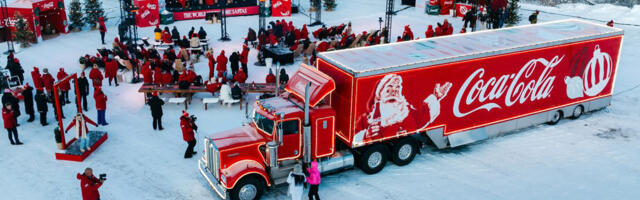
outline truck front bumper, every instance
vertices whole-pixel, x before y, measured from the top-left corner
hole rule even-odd
[[[206,180],[214,191],[218,194],[219,197],[223,199],[227,199],[227,190],[211,173],[206,167],[204,162],[200,159],[198,162],[198,167],[202,175]]]

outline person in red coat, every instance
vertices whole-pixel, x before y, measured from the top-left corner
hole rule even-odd
[[[193,150],[196,144],[196,140],[194,134],[194,130],[198,131],[197,130],[197,127],[192,119],[186,111],[182,111],[184,112],[180,118],[180,124],[184,141],[188,143],[188,146],[185,152],[184,157],[185,158],[191,158],[194,154],[198,153]]]
[[[162,43],[167,44],[173,43],[171,34],[170,33],[168,30],[169,29],[165,29],[162,33]]]
[[[86,168],[83,174],[78,173],[76,177],[80,182],[82,197],[83,200],[98,200],[100,199],[100,195],[98,190],[105,180],[103,179],[99,179],[94,176],[91,168]]]
[[[89,77],[92,81],[94,88],[97,88],[102,86],[102,81],[104,78],[101,71],[98,69],[98,65],[96,65],[94,64],[89,74]]]
[[[222,84],[220,82],[219,83],[215,77],[211,78],[210,79],[210,80],[206,82],[205,83],[207,91],[212,93],[212,94],[216,92],[221,88]]]
[[[144,84],[148,84],[153,83],[152,69],[151,71],[149,62],[145,62],[142,67],[141,72],[141,73],[143,76],[143,82]]]
[[[105,44],[104,37],[105,39],[105,35],[107,31],[107,30],[104,20],[104,18],[103,17],[99,17],[99,29],[101,37],[101,40],[103,45]]]
[[[106,95],[103,92],[100,87],[97,87],[95,92],[94,93],[95,104],[98,116],[98,124],[104,126],[108,125],[108,124],[105,119],[106,105],[107,100],[108,100]]]
[[[116,87],[119,86],[116,76],[117,76],[118,65],[116,61],[113,59],[107,58],[106,62],[105,63],[105,77],[108,78],[109,86],[111,86],[112,82],[112,80],[115,80],[115,83]]]
[[[18,137],[17,126],[17,120],[15,116],[15,112],[12,107],[12,104],[8,103],[9,104],[5,104],[2,110],[2,116],[5,130],[6,128],[7,130],[9,139],[11,144],[14,145],[20,145],[24,143],[21,143]],[[13,137],[14,139],[15,137],[15,143],[14,141]]]
[[[239,70],[234,77],[234,81],[241,83],[245,83],[246,79],[247,81],[247,77],[246,75],[242,69],[239,69]]]
[[[55,80],[51,74],[49,73],[47,68],[44,68],[43,71],[44,74],[42,76],[43,85],[47,92],[47,95],[51,98],[53,94],[53,87]]]
[[[218,71],[218,77],[222,77],[223,75],[227,70],[227,64],[228,60],[225,54],[225,52],[223,49],[217,58],[216,57],[217,62],[216,71]]]
[[[215,72],[214,66],[216,63],[214,56],[209,53],[206,54],[208,54],[207,57],[209,61],[208,64],[209,69],[208,78],[210,78],[214,77],[214,70]]]
[[[301,32],[301,39],[307,39],[308,41],[308,35],[309,33],[307,29],[306,24],[303,24],[303,26]]]
[[[273,73],[271,69],[269,69],[269,73],[266,77],[266,83],[270,84],[271,83],[275,83],[276,81],[276,77]]]
[[[153,82],[154,84],[158,84],[158,85],[162,84],[162,75],[160,67],[156,67],[154,70],[153,77]]]
[[[196,77],[197,79],[197,74],[194,72],[193,67],[190,67],[187,71],[187,81],[190,83],[195,83]]]
[[[248,76],[248,66],[247,66],[249,54],[250,49],[247,45],[246,42],[244,45],[243,43],[243,48],[239,56],[240,56],[240,60],[242,68],[247,76]]]
[[[167,85],[171,84],[173,82],[173,78],[171,73],[170,72],[165,70],[164,72],[163,70],[162,77],[162,84],[166,86]]]
[[[69,80],[62,83],[59,88],[60,88],[62,97],[64,97],[64,100],[66,104],[72,103],[69,100],[69,95],[70,85]],[[60,68],[58,74],[57,72],[57,77],[58,81],[59,81],[67,77],[68,75],[64,70],[64,68]]]
[[[402,35],[402,40],[405,41],[413,40],[414,38],[414,36],[411,29],[410,29],[409,25],[406,25],[404,28],[403,37]]]
[[[432,25],[429,25],[428,28],[425,33],[425,38],[430,38],[434,36],[434,31]]]
[[[37,89],[35,90],[39,89],[42,90],[43,88],[42,76],[41,75],[38,68],[34,66],[33,71],[31,73],[32,78],[34,86]]]

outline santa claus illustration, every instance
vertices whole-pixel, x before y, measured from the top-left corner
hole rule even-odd
[[[438,83],[435,85],[434,92],[418,102],[409,102],[405,97],[403,93],[403,80],[401,76],[396,74],[390,74],[383,77],[379,82],[374,92],[369,112],[359,116],[356,126],[357,133],[354,137],[354,143],[362,143],[394,135],[401,134],[425,128],[436,119],[440,112],[440,102],[447,94],[452,85],[449,81],[443,84]],[[414,89],[412,92],[421,92]]]

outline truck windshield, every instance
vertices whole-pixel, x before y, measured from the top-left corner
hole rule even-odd
[[[268,134],[271,135],[273,130],[274,125],[274,121],[269,119],[266,117],[256,112],[254,112],[254,122],[258,128],[264,131]]]

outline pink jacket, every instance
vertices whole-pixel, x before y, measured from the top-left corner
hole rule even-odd
[[[316,161],[312,161],[311,163],[311,167],[307,169],[309,174],[309,175],[307,178],[307,183],[311,184],[312,185],[319,185],[321,181],[321,177],[320,173],[318,169],[318,164]]]

